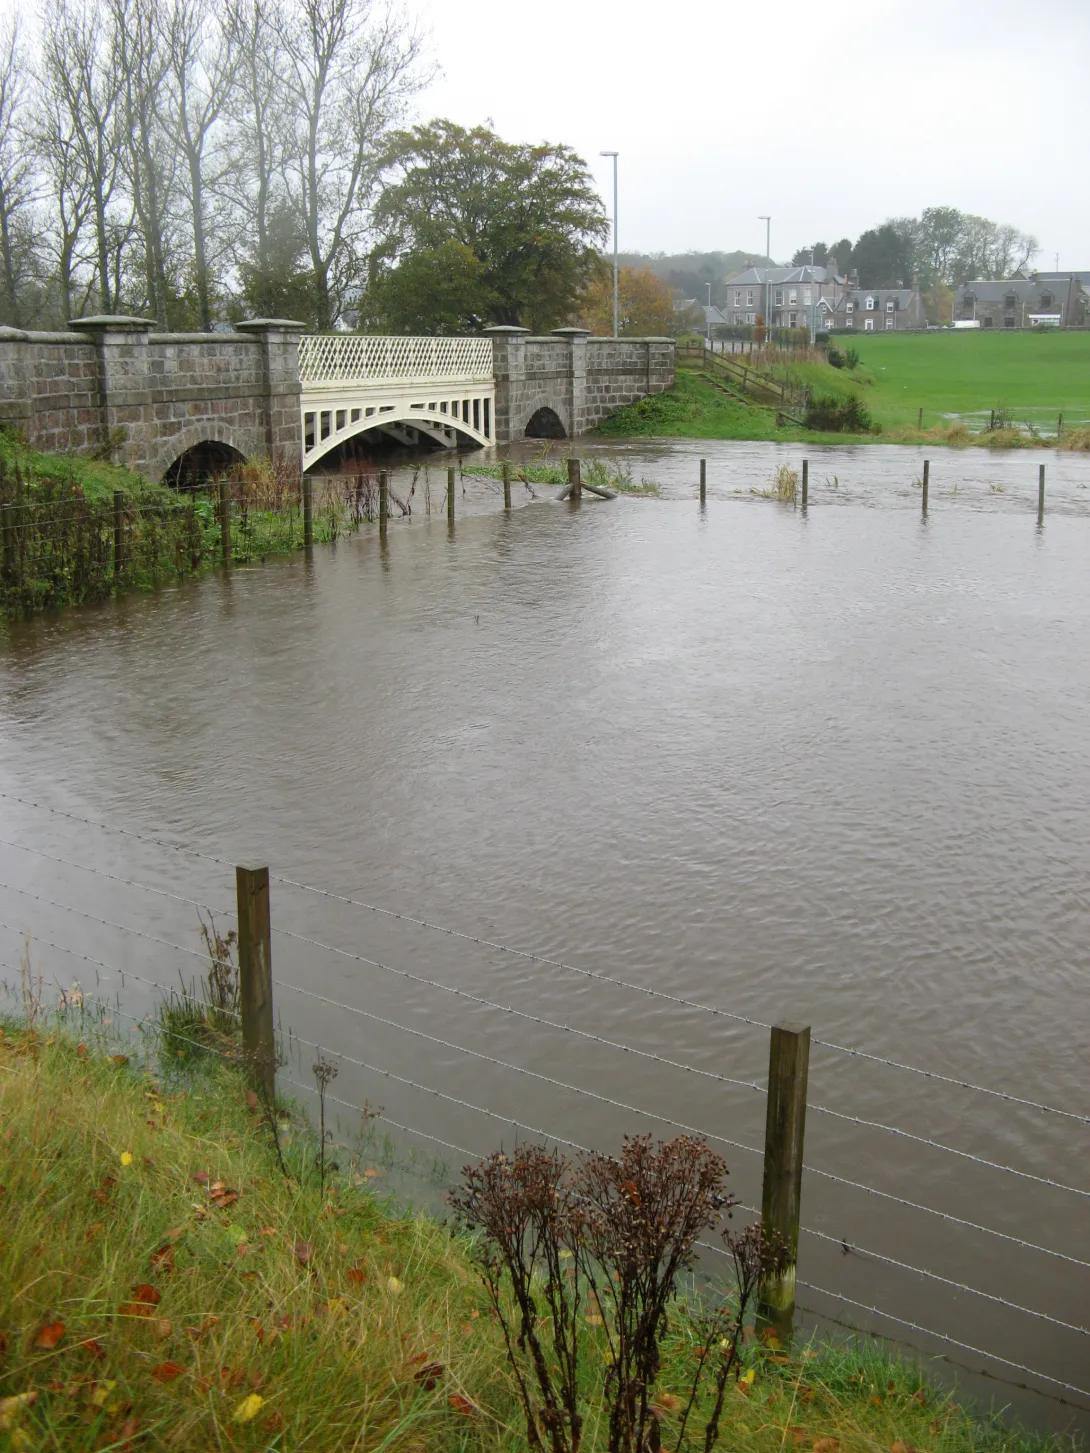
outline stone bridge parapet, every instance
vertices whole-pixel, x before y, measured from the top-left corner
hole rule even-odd
[[[47,452],[97,451],[157,481],[185,451],[200,444],[218,444],[245,457],[282,455],[296,462],[300,459],[301,433],[297,355],[301,324],[285,320],[256,320],[238,325],[236,333],[155,334],[148,320],[112,316],[79,319],[68,332],[30,332],[0,327],[0,422],[18,427],[32,446]]]

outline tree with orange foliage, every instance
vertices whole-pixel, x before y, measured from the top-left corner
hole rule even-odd
[[[619,333],[630,336],[657,336],[672,335],[675,330],[675,317],[670,286],[649,269],[626,266],[619,270]],[[596,335],[611,336],[613,331],[613,282],[612,267],[605,266],[597,273],[584,294],[577,320],[579,326],[588,328]]]

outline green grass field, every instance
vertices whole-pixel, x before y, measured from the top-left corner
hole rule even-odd
[[[835,346],[857,348],[862,363],[859,372],[874,380],[862,389],[868,408],[884,429],[916,425],[920,407],[924,409],[924,428],[936,425],[945,414],[988,416],[991,410],[1003,408],[1020,420],[1052,433],[1059,413],[1065,414],[1065,429],[1090,425],[1090,331],[1001,332],[965,331],[918,334],[861,334],[853,339],[837,336]]]

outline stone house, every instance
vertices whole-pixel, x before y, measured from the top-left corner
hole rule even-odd
[[[824,328],[852,329],[864,332],[919,331],[926,329],[926,317],[918,285],[911,288],[847,288],[838,296],[824,299],[818,306],[824,321],[819,325]]]
[[[798,267],[750,267],[728,282],[724,321],[733,324],[755,324],[758,317],[765,317],[770,327],[808,327],[813,330],[823,325],[817,309],[822,298],[832,298],[846,286],[845,280],[823,266],[807,265]]]
[[[961,285],[955,294],[953,316],[955,323],[974,324],[985,329],[1019,330],[1036,326],[1081,327],[1086,325],[1090,298],[1077,272],[1062,278],[1035,276],[1031,279],[1019,276],[1004,280],[974,280]]]

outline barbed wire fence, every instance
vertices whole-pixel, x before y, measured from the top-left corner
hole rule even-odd
[[[593,1051],[618,1055],[640,1064],[649,1076],[663,1069],[722,1090],[767,1099],[770,1084],[725,1074],[591,1028],[466,989],[361,950],[306,933],[281,921],[278,912],[269,912],[270,931],[255,955],[264,962],[269,998],[265,1023],[271,1024],[273,1002],[281,1013],[287,995],[302,1008],[309,1004],[334,1011],[342,1038],[339,1045],[320,1044],[289,1026],[287,1039],[301,1061],[302,1047],[328,1056],[378,1084],[385,1083],[482,1124],[487,1136],[472,1149],[444,1133],[446,1124],[415,1123],[401,1111],[398,1119],[364,1100],[355,1101],[327,1093],[327,1100],[348,1112],[377,1120],[386,1129],[469,1161],[494,1148],[499,1130],[580,1152],[593,1148],[557,1129],[514,1116],[504,1086],[513,1079],[559,1096],[561,1101],[610,1113],[611,1122],[628,1129],[636,1122],[700,1137],[740,1153],[752,1167],[767,1166],[770,1146],[749,1144],[703,1124],[672,1116],[546,1071],[465,1043],[448,1033],[438,1033],[273,972],[273,937],[352,965],[366,973],[368,985],[377,976],[415,988],[433,1001],[467,1005],[488,1023],[523,1024],[531,1035],[545,1030]],[[933,1234],[942,1226],[969,1234],[976,1244],[1066,1268],[1065,1276],[1082,1278],[1090,1291],[1090,1259],[1022,1232],[948,1210],[812,1162],[809,1152],[804,1158],[800,1270],[809,1276],[807,1247],[834,1249],[858,1268],[883,1269],[912,1279],[919,1289],[953,1294],[955,1306],[999,1310],[1027,1327],[1048,1329],[1061,1367],[1086,1367],[1090,1327],[1077,1320],[968,1280],[807,1223],[805,1185],[818,1182],[913,1216],[925,1229],[929,1247],[942,1247]],[[71,961],[74,973],[93,971],[96,986],[79,988],[80,1004],[90,1002],[101,1019],[123,1018],[135,1030],[154,1030],[155,1007],[137,1015],[123,1002],[131,979],[147,1001],[149,995],[169,998],[187,990],[183,972],[175,985],[147,972],[165,954],[207,963],[207,953],[145,926],[65,901],[57,888],[47,893],[6,878],[0,882],[4,905],[0,933],[21,943],[32,956],[47,951]],[[120,824],[102,822],[12,793],[0,792],[0,798],[44,817],[49,816],[202,863],[221,886],[217,895],[176,891],[24,841],[9,833],[0,839],[0,847],[40,864],[88,875],[89,883],[103,882],[130,895],[146,894],[166,907],[172,903],[221,920],[241,919],[246,910],[239,897],[230,904],[227,872],[236,877],[235,867],[227,859]],[[468,950],[503,956],[552,972],[606,985],[627,994],[774,1035],[773,1024],[708,1003],[478,935],[402,911],[265,870],[265,883],[337,903],[357,914],[457,941]],[[832,1306],[809,1303],[805,1309],[834,1321],[845,1307],[882,1325],[866,1330],[915,1345],[935,1342],[976,1359],[969,1367],[1015,1384],[1012,1374],[1020,1374],[1035,1391],[1062,1397],[1090,1412],[1090,1391],[1081,1377],[1060,1376],[976,1341],[930,1326],[896,1306],[883,1305],[876,1291],[861,1298],[842,1288],[800,1278],[796,1285]],[[805,1093],[805,1114],[888,1138],[891,1148],[907,1144],[915,1151],[948,1157],[952,1166],[963,1166],[1031,1188],[1035,1196],[1061,1197],[1075,1207],[1090,1197],[1090,1190],[1069,1180],[998,1160],[896,1124],[851,1113]],[[1090,1113],[1078,1105],[1058,1105],[814,1035],[809,1042],[837,1056],[923,1079],[943,1089],[1010,1105],[1039,1116],[1041,1125],[1065,1126],[1077,1135],[1090,1123]],[[59,927],[65,915],[114,937],[119,951],[100,955],[66,945]],[[474,1084],[493,1093],[460,1094],[440,1081],[443,1056],[475,1068]],[[389,1035],[403,1035],[424,1053],[390,1063]],[[292,1075],[290,1062],[280,1070],[279,1084],[310,1098],[316,1089]],[[382,1052],[357,1053],[353,1025],[371,1031],[365,1043],[381,1046]],[[239,960],[243,977],[255,974],[254,945]],[[171,1036],[203,1052],[223,1052],[174,1031]],[[0,971],[18,976],[24,966],[0,957]],[[241,1018],[245,1040],[247,1005],[254,997],[243,986]],[[139,953],[140,973],[117,960]],[[701,1242],[709,1257],[724,1255],[721,1246]],[[741,1203],[740,1210],[760,1217],[757,1207]],[[61,997],[72,993],[58,980],[56,986]],[[874,1239],[881,1241],[881,1227],[873,1227]],[[244,870],[239,870],[235,887],[240,889]]]

